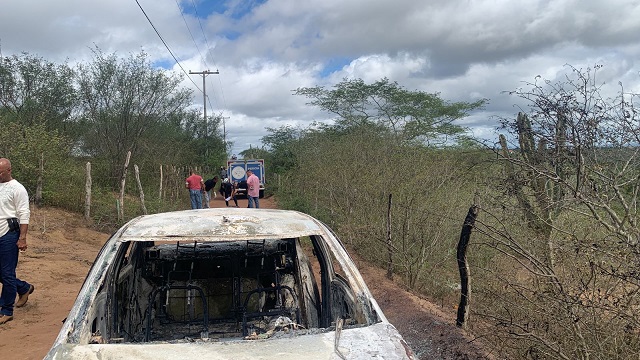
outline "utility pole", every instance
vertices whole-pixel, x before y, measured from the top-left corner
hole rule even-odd
[[[189,74],[195,74],[202,75],[203,87],[203,101],[204,109],[205,131],[205,136],[206,140],[208,140],[208,122],[206,108],[207,97],[206,94],[206,86],[205,79],[206,75],[213,74],[219,74],[219,71],[215,71],[203,70],[205,71],[195,72],[189,71]],[[209,141],[205,141],[205,151],[207,158],[208,156],[208,142]]]
[[[227,150],[226,133],[226,119],[228,119],[231,117],[220,117],[222,118],[223,126],[223,141],[225,152],[226,154]]]

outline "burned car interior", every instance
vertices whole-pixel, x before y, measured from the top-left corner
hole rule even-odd
[[[332,229],[314,217],[294,210],[231,208],[209,208],[166,212],[139,216],[122,225],[102,246],[55,341],[45,359],[49,360],[164,359],[200,358],[231,359],[368,359],[373,358],[414,359],[413,353],[396,328],[388,321],[347,251]]]
[[[284,333],[300,333],[335,328],[337,320],[346,328],[369,325],[381,321],[366,299],[358,299],[338,263],[332,256],[322,236],[312,235],[295,238],[287,238],[220,241],[128,241],[122,242],[99,288],[98,295],[90,308],[85,334],[92,334],[87,343],[129,343],[199,341],[219,341],[227,339],[264,339]]]

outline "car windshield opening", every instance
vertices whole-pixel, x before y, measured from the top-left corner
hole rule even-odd
[[[344,319],[345,327],[367,325],[366,306],[360,305],[345,278],[334,273],[334,265],[320,236],[300,238],[260,239],[239,241],[154,243],[150,242],[131,242],[126,244],[127,248],[120,251],[111,269],[112,274],[107,281],[112,285],[103,287],[105,292],[109,291],[111,295],[100,297],[107,299],[104,314],[96,310],[92,325],[92,343],[136,343],[160,341],[176,341],[240,339],[248,340],[269,338],[284,332],[304,333],[334,326],[337,318]]]

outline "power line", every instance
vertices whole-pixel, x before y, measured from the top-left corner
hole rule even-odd
[[[195,46],[199,53],[202,61],[206,68],[209,67],[207,63],[206,56],[203,56],[199,48],[191,30],[190,29],[183,12],[179,4],[178,0],[176,0],[176,3],[182,16],[186,26],[193,41]],[[194,0],[191,0],[192,5],[195,16],[198,21],[208,54],[208,49],[210,48],[206,34],[195,3]],[[223,104],[222,104],[226,109],[226,100],[224,94],[220,77],[218,77],[219,86]],[[209,103],[210,107],[213,108],[210,97],[206,95],[204,101]],[[213,65],[217,68],[215,61],[212,57]],[[206,103],[205,106],[206,109]]]
[[[180,12],[186,27],[199,54],[204,66],[207,68],[206,60],[203,56],[191,31],[188,24],[181,7],[180,8],[179,0],[175,0],[177,6]]]
[[[191,0],[191,4],[193,7],[193,11],[196,15],[196,19],[198,19],[198,23],[200,26],[200,31],[202,31],[202,37],[204,38],[204,42],[207,49],[207,53],[210,48],[209,44],[209,40],[207,40],[207,36],[202,25],[202,21],[200,21],[200,17],[198,14],[198,10],[194,1],[195,0]],[[220,86],[220,96],[222,96],[222,104],[226,109],[227,105],[227,101],[224,96],[224,92],[222,88],[222,82],[221,77],[218,77],[218,83]],[[213,65],[218,68],[214,59],[212,57]],[[204,58],[205,66],[206,64],[206,55]],[[211,105],[211,102],[208,103]]]
[[[199,25],[205,41],[206,50],[207,49],[211,48],[209,46],[208,40],[206,36],[206,34],[203,28],[202,23],[198,14],[196,6],[194,1],[193,0],[191,1],[194,11],[195,15],[198,20]],[[206,64],[206,55],[205,57],[205,66]],[[214,64],[213,65],[217,67],[214,60]]]
[[[210,108],[213,108],[210,97],[206,93],[206,84],[205,79],[207,74],[220,74],[217,70],[214,72],[207,71],[195,72],[189,71],[189,74],[198,74],[203,75],[203,87],[202,91],[203,95],[204,114],[205,122],[207,121],[206,117],[206,106],[208,101]],[[199,54],[204,66],[208,68],[206,57],[202,53],[189,26],[178,0],[175,0],[177,6],[193,42]],[[205,31],[199,16],[195,2],[191,0],[195,16],[198,21],[203,37],[207,51],[210,47],[208,41]],[[225,152],[226,150],[226,138],[225,119],[229,117],[223,117],[221,111],[220,116],[223,122],[223,137],[225,145]],[[218,78],[220,87],[220,93],[222,97],[224,107],[226,107],[226,99],[225,99],[221,81]]]
[[[208,70],[200,72],[190,72],[188,74],[181,64],[159,32],[141,5],[138,0],[135,0],[141,10],[152,27],[175,61],[181,69],[198,90],[203,93],[204,99],[203,103],[204,107],[204,115],[205,123],[207,123],[206,112],[206,103],[208,102],[212,109],[213,107],[210,100],[206,93],[205,77],[209,74],[219,74],[218,70],[211,72]],[[202,54],[189,27],[183,12],[177,0],[176,3],[179,9],[189,33],[204,64],[206,67],[206,58],[202,56]],[[189,75],[191,74],[199,74],[203,75],[203,87],[201,90]],[[196,13],[205,42],[208,50],[208,41],[196,10],[195,5],[192,0],[193,7]],[[223,137],[227,137],[226,136],[223,124]],[[223,117],[222,119],[224,124],[225,117]],[[226,143],[225,145],[225,152],[226,150]],[[223,99],[224,101],[224,94]]]
[[[182,66],[163,38],[150,19],[141,5],[138,0],[135,0],[139,7],[150,24],[164,45],[174,59],[177,65],[181,68],[183,72],[200,92],[203,92],[193,80]]]
[[[202,62],[205,68],[209,68],[206,60],[206,56],[203,55],[196,41],[185,17],[181,7],[178,0],[176,0],[176,4],[180,12],[186,27],[199,54]],[[192,4],[196,19],[198,20],[203,37],[205,41],[205,45],[207,49],[209,48],[208,41],[198,14],[197,9],[195,4],[192,0]],[[205,95],[204,101],[209,103],[210,107],[213,108],[210,97]],[[215,60],[214,63],[215,66]],[[206,109],[206,103],[205,106]]]

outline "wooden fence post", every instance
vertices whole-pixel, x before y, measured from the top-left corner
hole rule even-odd
[[[137,165],[134,165],[134,168],[135,176],[137,184],[140,194],[140,198],[142,210],[144,215],[148,214],[145,204],[144,198],[144,194],[139,175],[139,169]]]
[[[128,151],[121,179],[120,197],[119,200],[119,209],[118,220],[123,221],[124,219],[124,196],[126,179],[127,171],[130,159],[131,153],[131,151]]]
[[[163,165],[160,165],[160,175],[159,196],[159,200],[162,201],[163,195],[162,197],[163,187]]]
[[[87,161],[86,167],[86,171],[85,194],[85,209],[84,216],[86,220],[90,219],[91,197],[92,184],[91,169],[91,163]]]
[[[391,220],[392,198],[391,192],[388,197],[387,219],[386,234],[386,240],[388,257],[388,261],[386,277],[391,280],[393,279],[393,245],[391,235]]]
[[[466,257],[466,252],[470,238],[471,233],[474,226],[479,209],[477,205],[473,205],[469,209],[468,213],[464,221],[457,249],[457,260],[461,281],[461,293],[460,300],[457,312],[456,325],[457,327],[466,328],[466,322],[468,319],[468,311],[470,291],[470,283],[469,268]]]
[[[44,153],[42,153],[41,156],[39,163],[39,170],[37,179],[37,183],[34,201],[37,206],[41,205],[42,201],[42,193],[43,181],[42,179],[44,171]]]

